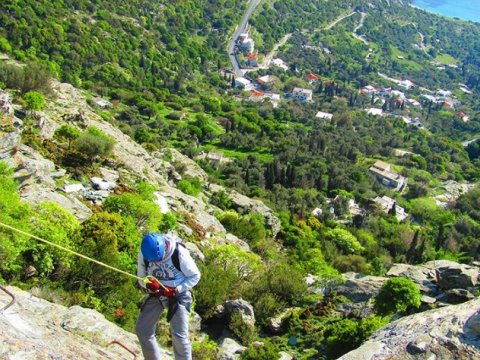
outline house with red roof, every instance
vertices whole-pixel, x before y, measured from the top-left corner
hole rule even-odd
[[[257,57],[255,54],[251,53],[250,53],[246,56],[246,60],[245,62],[246,66],[253,67],[254,67],[258,66]]]
[[[318,81],[319,81],[319,76],[312,73],[310,73],[306,75],[307,79],[310,84],[312,84]]]

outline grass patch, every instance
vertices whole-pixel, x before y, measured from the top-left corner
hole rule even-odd
[[[444,65],[450,65],[457,64],[457,60],[453,57],[451,55],[445,54],[437,55],[437,56],[435,59],[435,60]]]

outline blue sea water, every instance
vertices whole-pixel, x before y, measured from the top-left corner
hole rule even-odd
[[[480,23],[480,0],[414,0],[413,4],[418,7],[432,12],[450,17],[457,17],[464,20],[468,20],[475,21]]]

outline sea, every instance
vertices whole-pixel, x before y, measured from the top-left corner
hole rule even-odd
[[[424,9],[429,11],[435,13],[450,17],[457,17],[461,19],[466,20],[474,21],[480,23],[480,0],[414,0],[413,3],[416,7]]]

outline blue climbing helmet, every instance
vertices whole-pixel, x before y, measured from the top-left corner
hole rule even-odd
[[[156,233],[150,233],[143,237],[141,245],[141,251],[144,258],[149,261],[162,261],[164,257],[165,253],[166,243],[165,238],[162,234]]]

